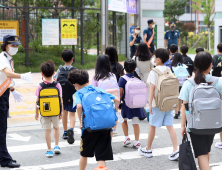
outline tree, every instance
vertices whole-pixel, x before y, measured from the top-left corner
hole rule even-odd
[[[207,25],[208,33],[209,49],[209,51],[211,51],[210,38],[211,27],[213,23],[215,16],[215,0],[192,0],[196,3],[192,5],[192,7],[193,9],[201,11],[204,15],[204,24]]]
[[[182,36],[186,38],[186,42],[187,40],[187,36],[189,35],[188,32],[194,32],[196,29],[196,27],[194,23],[190,22],[189,23],[185,23],[182,27],[181,29],[182,29],[181,37]]]
[[[165,20],[167,21],[171,21],[175,22],[178,21],[178,17],[184,14],[185,12],[185,7],[187,3],[187,1],[185,0],[166,0],[165,3],[165,8],[163,12]]]

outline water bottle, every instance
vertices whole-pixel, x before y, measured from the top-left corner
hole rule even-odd
[[[121,113],[117,112],[116,113],[117,118],[118,116],[118,121],[119,123],[123,123],[124,121],[123,117],[122,117]]]

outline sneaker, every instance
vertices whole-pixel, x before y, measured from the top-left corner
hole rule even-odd
[[[179,115],[177,114],[175,114],[174,119],[178,119],[179,117]]]
[[[152,151],[147,151],[145,146],[144,148],[140,147],[138,148],[138,152],[141,156],[142,155],[148,158],[154,157],[153,156]]]
[[[222,149],[222,142],[217,142],[215,145],[216,148]]]
[[[114,127],[113,130],[113,136],[117,136],[117,131]]]
[[[75,141],[74,137],[74,133],[73,129],[69,129],[67,133],[68,133],[68,140],[67,140],[69,144],[73,144]]]
[[[64,131],[62,139],[63,138],[64,139],[68,139],[68,135],[66,131],[65,133]]]
[[[56,154],[60,154],[61,152],[60,147],[59,146],[55,146],[54,149],[54,153]]]
[[[169,155],[168,159],[172,161],[178,160],[179,158],[179,150],[174,152],[170,155]]]
[[[126,146],[130,144],[131,142],[130,143],[130,138],[128,138],[124,141],[123,145]]]
[[[141,143],[140,142],[136,144],[138,145],[134,145],[133,143],[133,148],[136,148],[137,149],[141,147]]]
[[[52,158],[53,156],[53,151],[47,151],[45,155],[46,155],[47,158]]]

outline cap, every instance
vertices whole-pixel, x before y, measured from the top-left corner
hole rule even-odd
[[[135,26],[134,29],[140,29],[140,27],[139,26]]]
[[[151,19],[146,22],[149,24],[155,23],[153,24],[157,23],[152,20],[154,19]]]
[[[21,45],[21,44],[18,40],[18,36],[14,35],[7,35],[3,37],[3,43],[7,43],[7,42],[14,45]]]
[[[169,26],[175,26],[176,25],[175,22],[171,22],[170,21]]]

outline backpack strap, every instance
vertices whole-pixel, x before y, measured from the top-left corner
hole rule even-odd
[[[59,67],[60,72],[61,71],[65,71],[64,67],[61,65]]]
[[[209,81],[209,82],[213,82],[212,83],[211,85],[214,86],[217,82],[219,79],[219,77],[211,76],[211,77]]]
[[[164,74],[157,68],[153,68],[150,70],[152,70],[158,74],[160,76]]]
[[[122,76],[122,78],[123,78],[127,81],[129,81],[131,78],[126,75]]]
[[[197,85],[194,79],[194,77],[190,77],[192,78],[187,78],[187,80],[195,86]]]
[[[58,83],[59,82],[55,82],[55,80],[51,85],[50,83],[50,87],[56,87]],[[40,86],[43,88],[45,88],[49,86],[43,82],[39,84],[41,85]]]

